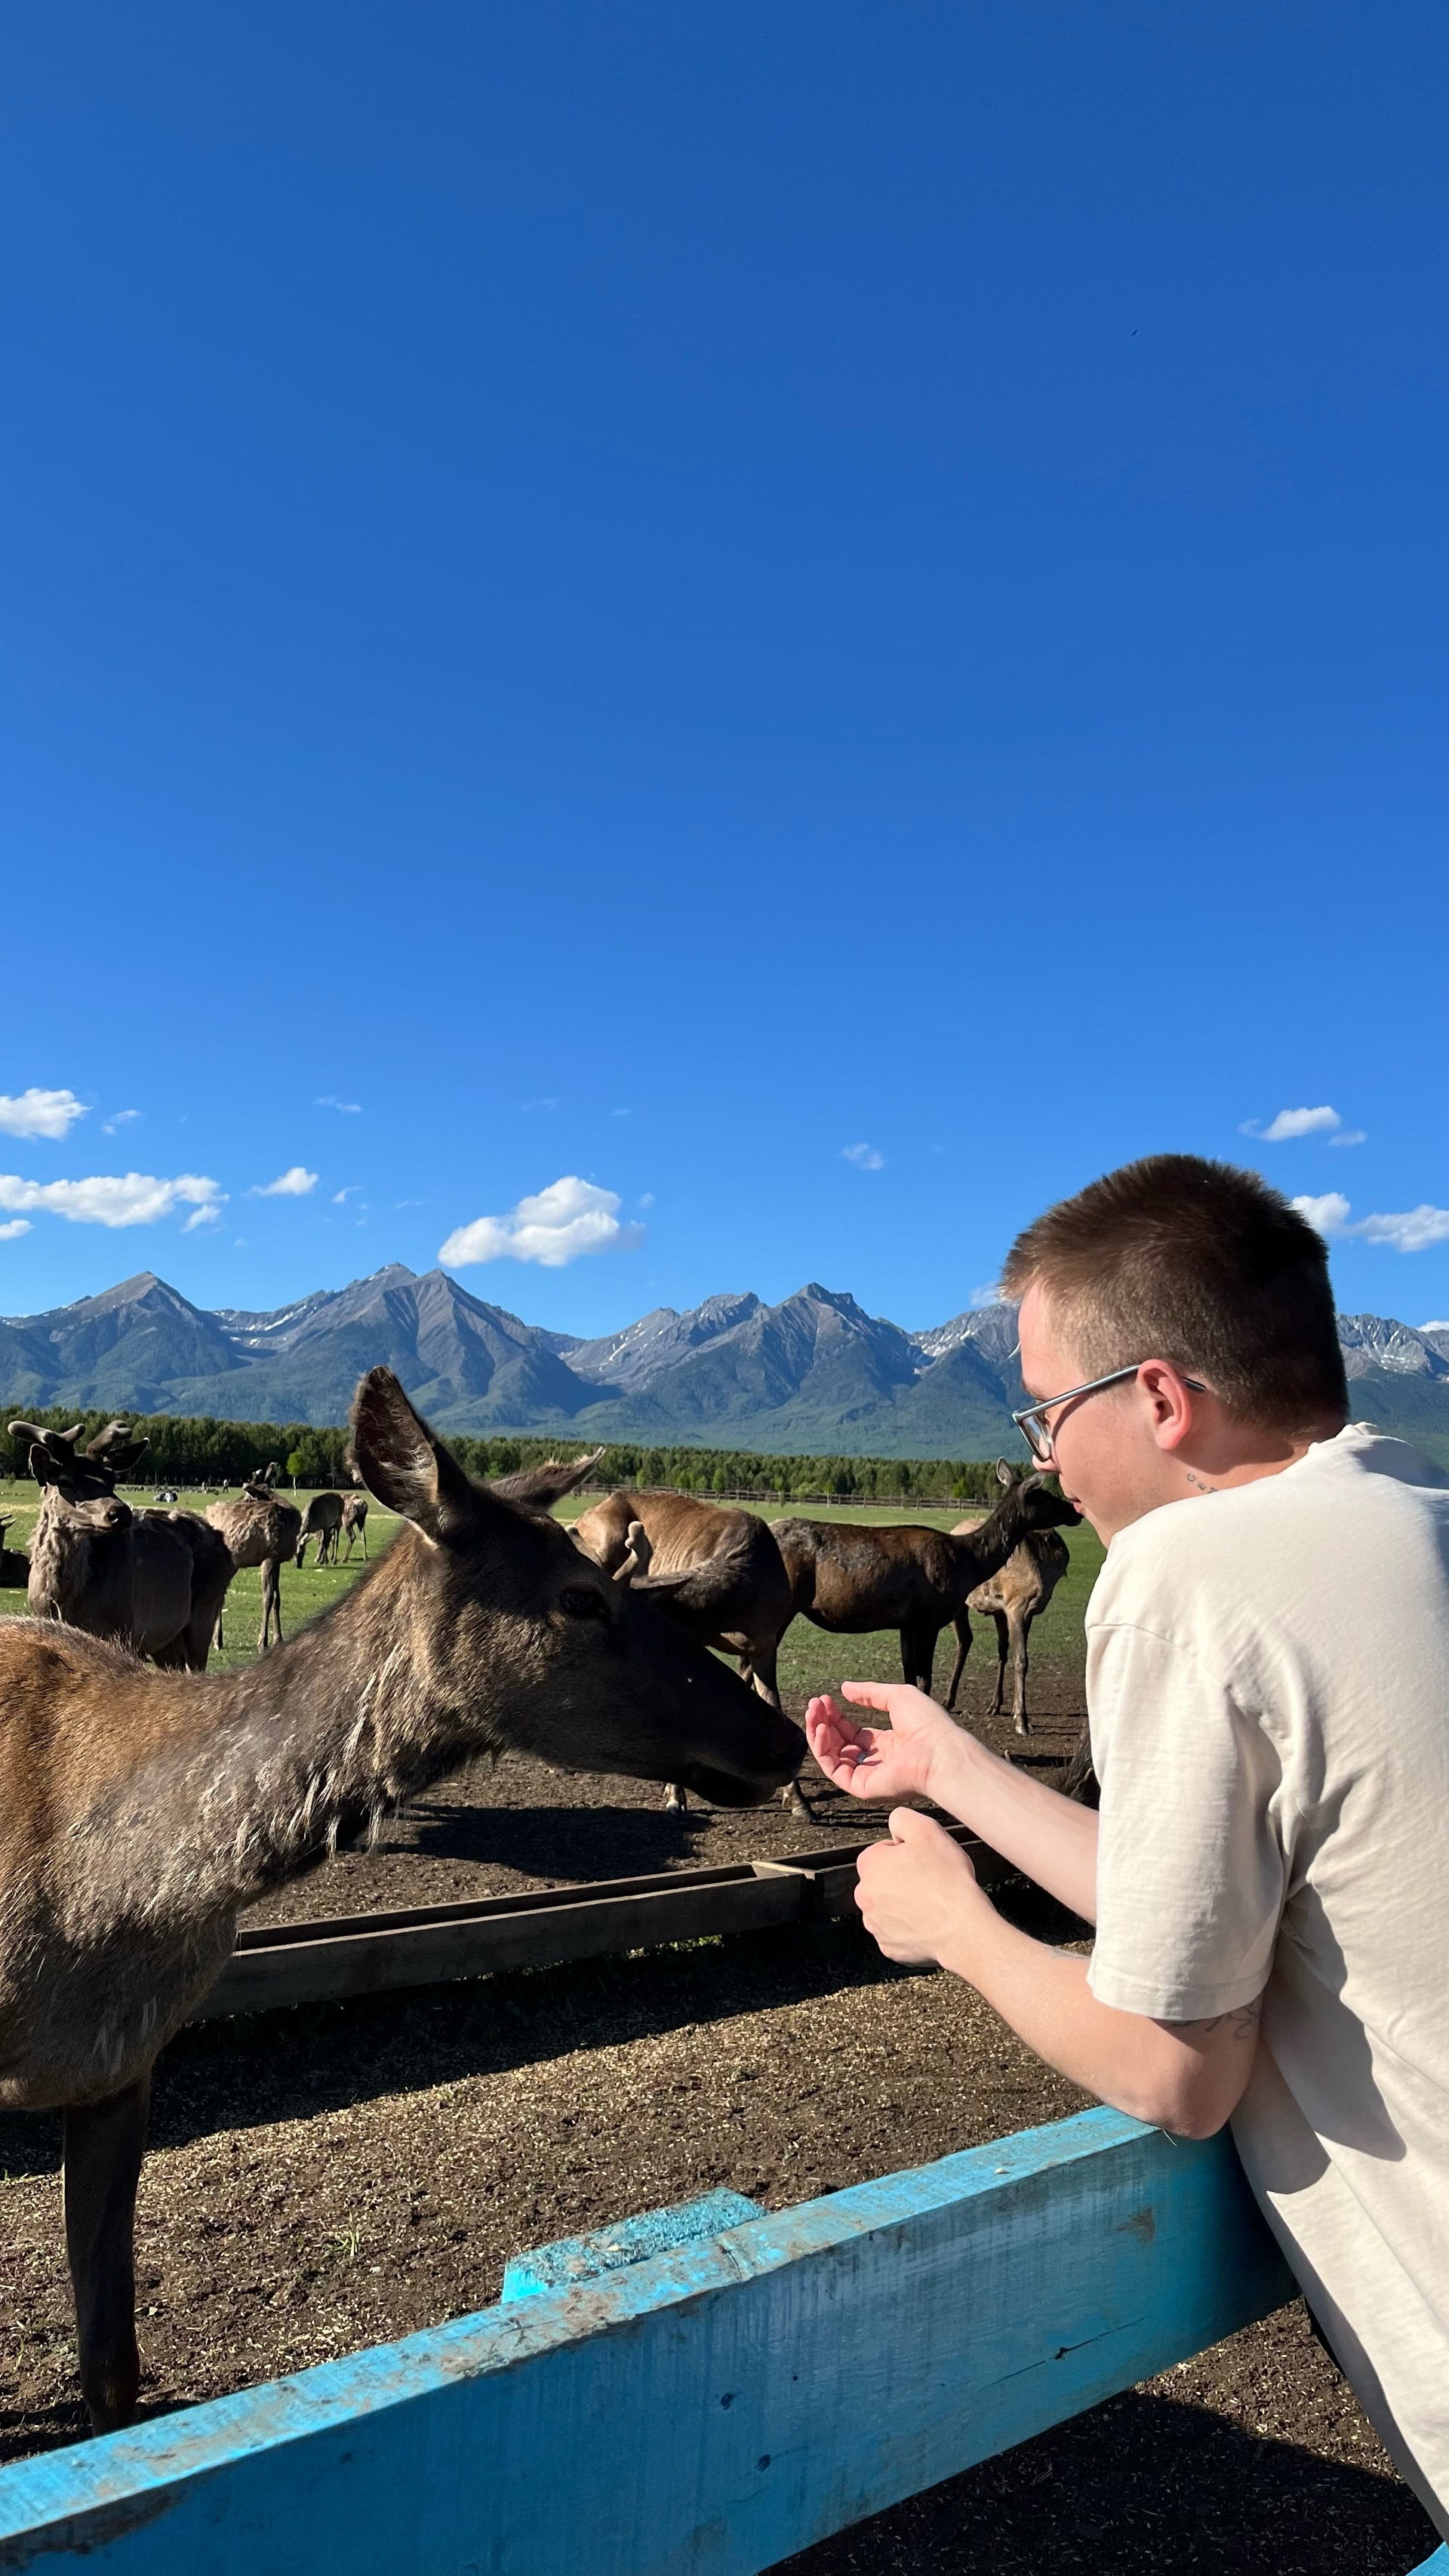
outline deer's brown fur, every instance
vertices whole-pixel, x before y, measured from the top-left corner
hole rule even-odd
[[[259,1651],[266,1651],[274,1623],[277,1641],[281,1643],[280,1570],[283,1557],[295,1555],[302,1525],[302,1513],[272,1490],[270,1470],[250,1478],[237,1498],[211,1504],[206,1515],[207,1522],[224,1538],[237,1568],[260,1566],[262,1578],[262,1624],[258,1639]],[[221,1610],[217,1612],[216,1643],[223,1644]]]
[[[1029,1476],[1005,1495],[992,1514],[967,1534],[948,1534],[919,1524],[878,1527],[799,1520],[776,1522],[773,1530],[790,1577],[794,1610],[829,1632],[862,1633],[893,1626],[900,1631],[903,1677],[929,1692],[940,1629],[963,1615],[968,1594],[998,1572],[1029,1531],[1076,1524],[1081,1516],[1038,1476]]]
[[[300,1569],[304,1564],[307,1541],[315,1536],[318,1541],[316,1563],[320,1567],[337,1561],[338,1537],[343,1524],[345,1506],[341,1495],[328,1490],[311,1496],[303,1515],[295,1552],[295,1562]]]
[[[994,1619],[998,1650],[996,1688],[990,1714],[1003,1713],[1007,1656],[1013,1655],[1013,1718],[1017,1733],[1030,1733],[1027,1705],[1028,1641],[1033,1620],[1045,1609],[1070,1562],[1067,1546],[1056,1529],[1030,1530],[1002,1567],[969,1594],[964,1610],[955,1622],[957,1653],[945,1705],[952,1711],[972,1641],[970,1613]],[[997,1462],[997,1478],[1009,1488],[1023,1480],[1023,1471],[1003,1460]],[[984,1516],[974,1516],[956,1524],[952,1535],[968,1535],[981,1527]]]
[[[105,1641],[39,1620],[0,1623],[0,2103],[66,2111],[66,2231],[75,2284],[83,2387],[98,2429],[127,2420],[137,2393],[131,2233],[151,2067],[159,2050],[212,1983],[232,1944],[237,1908],[323,1858],[340,1830],[380,1812],[482,1749],[516,1745],[582,1768],[657,1778],[674,1771],[722,1803],[752,1803],[790,1774],[799,1758],[797,1732],[623,1586],[611,1585],[552,1522],[473,1485],[419,1420],[390,1371],[364,1378],[353,1417],[357,1456],[374,1494],[412,1524],[339,1602],[291,1642],[245,1669],[208,1678],[147,1668]]]
[[[581,1515],[574,1527],[575,1541],[612,1575],[624,1565],[633,1529],[642,1525],[649,1548],[649,1571],[633,1576],[633,1588],[656,1596],[668,1615],[701,1643],[738,1657],[741,1674],[771,1706],[781,1707],[777,1676],[778,1643],[793,1614],[790,1581],[769,1523],[745,1510],[711,1505],[672,1491],[619,1489]],[[798,1813],[810,1814],[797,1780],[782,1793]],[[682,1808],[686,1803],[681,1786],[670,1784],[667,1804]]]
[[[176,1510],[135,1510],[114,1491],[118,1476],[134,1467],[147,1442],[114,1421],[80,1451],[76,1431],[57,1435],[20,1422],[9,1425],[12,1437],[28,1441],[31,1467],[43,1489],[27,1577],[27,1599],[32,1612],[116,1641],[159,1662],[204,1671],[214,1626],[234,1565],[223,1539],[196,1515]]]

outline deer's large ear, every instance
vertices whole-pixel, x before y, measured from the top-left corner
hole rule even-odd
[[[392,1371],[378,1366],[360,1381],[352,1410],[352,1449],[367,1488],[386,1507],[407,1519],[436,1543],[459,1531],[476,1517],[481,1497],[466,1474],[412,1406]]]
[[[1021,1480],[1019,1470],[1010,1462],[1003,1458],[997,1458],[995,1470],[998,1482],[1004,1487],[1010,1488]]]
[[[603,1455],[600,1448],[569,1463],[550,1460],[489,1481],[489,1490],[505,1499],[535,1510],[547,1510],[578,1486]]]

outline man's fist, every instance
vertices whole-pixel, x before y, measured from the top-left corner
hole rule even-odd
[[[976,1909],[990,1904],[979,1888],[968,1855],[935,1821],[909,1809],[896,1809],[890,1817],[891,1842],[871,1845],[860,1855],[855,1899],[866,1927],[887,1957],[905,1963],[950,1963],[949,1953],[957,1947]]]

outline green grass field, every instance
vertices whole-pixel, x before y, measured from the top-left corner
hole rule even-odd
[[[786,1635],[780,1658],[780,1683],[786,1696],[831,1688],[843,1679],[900,1680],[899,1644],[894,1630],[847,1638],[831,1636],[798,1619]],[[1102,1561],[1103,1549],[1089,1528],[1064,1532],[1071,1556],[1070,1570],[1032,1634],[1032,1664],[1080,1662],[1084,1606]],[[314,1543],[302,1572],[288,1562],[282,1571],[282,1615],[288,1636],[346,1591],[364,1570],[359,1552],[338,1568],[316,1569]],[[246,1569],[236,1575],[228,1595],[224,1623],[225,1649],[212,1657],[212,1669],[235,1667],[254,1659],[261,1616],[259,1569]],[[765,1518],[806,1517],[875,1526],[919,1524],[948,1530],[962,1513],[957,1509],[782,1505],[762,1508]],[[0,1512],[15,1515],[5,1537],[11,1547],[27,1547],[40,1502],[33,1483],[0,1481]],[[396,1533],[398,1520],[371,1502],[367,1538],[373,1561]],[[994,1670],[994,1641],[989,1627],[974,1648],[968,1675],[979,1693],[985,1673]],[[943,1635],[936,1668],[937,1688],[945,1691],[955,1642],[948,1629]],[[0,1616],[26,1616],[25,1592],[0,1589]],[[557,1516],[567,1525],[596,1497],[566,1499]],[[210,1495],[182,1491],[179,1505],[203,1514]],[[126,1499],[138,1505],[151,1502],[151,1488],[122,1488]],[[304,1509],[310,1495],[302,1490],[294,1499]]]

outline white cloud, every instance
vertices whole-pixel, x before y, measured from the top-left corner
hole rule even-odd
[[[0,1241],[16,1240],[33,1230],[30,1219],[19,1217],[11,1220],[0,1225]]]
[[[1294,1197],[1291,1205],[1324,1237],[1330,1239],[1345,1232],[1351,1214],[1350,1203],[1340,1192],[1329,1192],[1320,1196],[1302,1195]]]
[[[1449,1211],[1424,1202],[1413,1210],[1397,1213],[1373,1213],[1352,1223],[1350,1203],[1340,1192],[1330,1192],[1318,1197],[1296,1196],[1291,1204],[1326,1238],[1354,1236],[1368,1242],[1386,1244],[1403,1253],[1417,1252],[1449,1239]]]
[[[215,1180],[187,1173],[168,1180],[132,1172],[124,1176],[100,1176],[40,1184],[0,1173],[0,1207],[22,1212],[50,1212],[76,1223],[97,1223],[113,1229],[159,1221],[186,1204],[199,1211],[187,1224],[207,1223],[226,1201]]]
[[[133,1108],[127,1108],[114,1112],[110,1118],[103,1123],[102,1132],[107,1135],[113,1135],[126,1126],[141,1120],[143,1113]]]
[[[361,1114],[361,1104],[345,1100],[332,1095],[326,1095],[317,1099],[313,1105],[329,1107],[343,1114]]]
[[[1265,1128],[1255,1121],[1245,1121],[1241,1132],[1260,1137],[1261,1141],[1276,1143],[1315,1134],[1329,1133],[1340,1128],[1342,1123],[1339,1113],[1331,1107],[1326,1106],[1280,1110]]]
[[[1449,1331],[1449,1320],[1443,1319],[1430,1319],[1416,1328],[1423,1332],[1444,1332]]]
[[[1449,1239],[1449,1210],[1422,1203],[1413,1210],[1395,1214],[1373,1214],[1358,1222],[1351,1230],[1371,1242],[1385,1243],[1404,1253],[1419,1251]]]
[[[885,1156],[877,1149],[865,1141],[841,1148],[841,1156],[863,1171],[873,1172],[884,1168]]]
[[[524,1197],[506,1217],[483,1217],[452,1232],[438,1251],[440,1262],[462,1267],[507,1258],[558,1268],[586,1254],[635,1248],[644,1238],[643,1226],[619,1222],[620,1196],[573,1176],[564,1176],[535,1195]]]
[[[317,1185],[319,1175],[299,1164],[288,1169],[269,1184],[256,1186],[248,1195],[298,1197],[309,1194]]]
[[[333,1194],[332,1204],[340,1206],[344,1205],[349,1197],[357,1194],[361,1185],[353,1184],[345,1187]]]
[[[59,1140],[64,1138],[75,1121],[87,1114],[86,1108],[69,1089],[51,1090],[31,1087],[18,1096],[0,1095],[0,1131],[17,1137]]]
[[[1367,1130],[1341,1131],[1329,1138],[1330,1145],[1338,1148],[1359,1146],[1367,1140]]]

